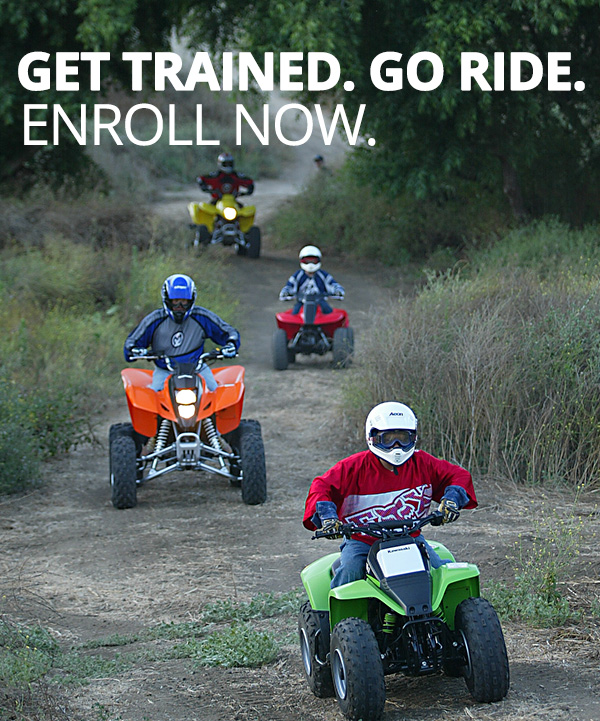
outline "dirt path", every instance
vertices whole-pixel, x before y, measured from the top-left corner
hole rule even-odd
[[[267,243],[260,261],[228,256],[231,283],[246,308],[241,325],[243,342],[240,360],[247,368],[246,417],[261,420],[268,467],[268,502],[260,507],[243,506],[237,489],[206,474],[175,474],[141,488],[136,509],[115,512],[110,503],[106,446],[88,447],[43,468],[48,485],[24,497],[4,499],[0,507],[2,606],[5,613],[49,627],[62,644],[78,643],[115,634],[130,634],[161,622],[175,623],[196,620],[205,603],[229,599],[248,601],[259,593],[297,589],[301,567],[336,546],[326,542],[312,542],[300,522],[309,482],[348,450],[347,440],[340,437],[340,398],[343,373],[330,370],[328,359],[304,359],[283,373],[271,369],[270,346],[279,289],[297,264],[293,253],[272,251]],[[130,671],[73,688],[67,701],[71,718],[89,721],[230,721],[234,719],[263,721],[342,720],[334,701],[312,698],[303,679],[298,648],[294,641],[295,621],[290,621],[289,638],[275,663],[260,669],[208,669],[195,672],[182,660],[140,662]],[[384,721],[431,721],[443,719],[600,721],[600,684],[595,636],[568,631],[533,631],[510,625],[505,630],[511,660],[512,686],[506,701],[488,706],[473,703],[462,680],[438,677],[416,680],[390,677]],[[462,558],[478,563],[484,577],[507,578],[506,553],[522,523],[503,493],[493,487],[479,487],[480,507],[449,528],[429,535],[442,539]],[[359,347],[373,307],[384,308],[397,291],[394,275],[379,268],[333,262],[326,266],[346,286],[347,304]],[[105,439],[110,423],[127,419],[124,401],[102,419],[99,436]],[[166,200],[162,212],[180,211],[182,198]]]

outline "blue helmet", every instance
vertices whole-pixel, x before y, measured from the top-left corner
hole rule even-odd
[[[164,282],[161,290],[163,306],[170,317],[178,323],[182,323],[190,314],[194,305],[197,293],[195,283],[189,276],[181,274],[172,274]],[[186,301],[175,306],[173,304],[174,299]]]

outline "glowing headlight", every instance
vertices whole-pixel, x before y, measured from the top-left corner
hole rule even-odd
[[[231,221],[235,219],[237,215],[237,212],[235,208],[231,207],[226,207],[223,211],[223,215],[227,220]]]
[[[186,405],[191,404],[195,404],[197,399],[195,390],[189,389],[181,389],[177,391],[176,390],[175,399],[178,404],[182,404]]]
[[[178,410],[180,417],[184,419],[188,419],[193,417],[195,413],[195,405],[178,405]]]

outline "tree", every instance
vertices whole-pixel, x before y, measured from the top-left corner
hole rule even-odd
[[[596,0],[410,0],[339,0],[333,3],[322,0],[256,0],[238,16],[233,2],[224,0],[214,9],[193,7],[184,22],[187,33],[199,42],[207,29],[216,48],[232,41],[256,53],[268,50],[329,51],[342,62],[343,78],[351,78],[357,87],[343,98],[346,105],[356,111],[360,103],[368,104],[362,129],[377,141],[376,150],[368,150],[380,181],[396,192],[410,191],[418,197],[447,197],[465,179],[485,184],[501,185],[515,216],[520,217],[547,209],[572,211],[575,203],[581,204],[571,218],[583,219],[592,183],[596,197],[600,182],[600,159],[598,134],[600,79],[599,49],[600,3]],[[531,52],[545,62],[548,52],[572,52],[571,79],[586,81],[586,92],[548,92],[545,83],[528,92],[474,90],[466,93],[460,89],[460,58],[463,51],[483,53],[492,61],[494,53]],[[373,87],[369,70],[374,57],[384,51],[402,52],[404,72],[408,58],[421,50],[436,53],[444,63],[443,85],[431,92],[418,92],[405,83],[402,90],[387,93]],[[493,83],[492,67],[485,75]],[[422,79],[428,79],[425,64]]]
[[[56,146],[24,146],[23,141],[23,108],[26,103],[48,104],[59,103],[67,113],[77,116],[81,104],[97,102],[97,94],[89,91],[89,65],[81,64],[78,79],[82,90],[75,92],[58,92],[53,89],[33,93],[24,89],[18,80],[18,66],[22,57],[32,51],[44,51],[52,54],[61,51],[111,51],[112,61],[105,74],[115,84],[125,80],[123,63],[117,62],[123,50],[157,50],[169,48],[172,28],[177,21],[181,7],[180,2],[165,3],[160,0],[45,0],[31,0],[26,3],[15,0],[0,0],[0,178],[8,178],[29,165],[46,168],[58,168],[58,176],[72,171],[86,158],[74,141]]]

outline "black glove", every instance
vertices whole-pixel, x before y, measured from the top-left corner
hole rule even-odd
[[[448,523],[456,521],[460,515],[460,510],[458,504],[454,501],[443,497],[440,503],[438,509],[443,515],[442,523]]]
[[[321,530],[328,535],[329,538],[341,538],[343,535],[341,531],[343,523],[339,519],[335,518],[328,518],[323,520]]]

